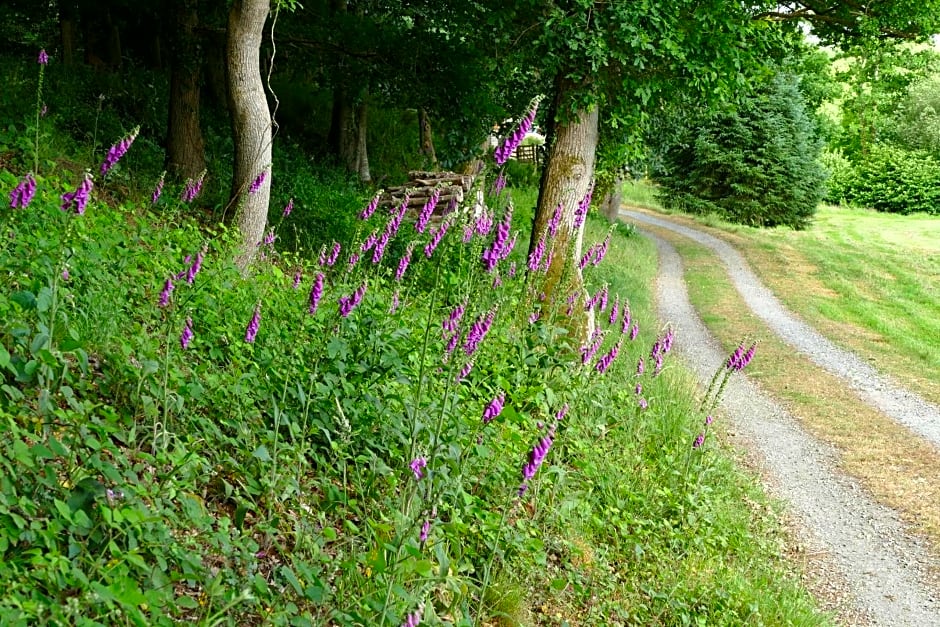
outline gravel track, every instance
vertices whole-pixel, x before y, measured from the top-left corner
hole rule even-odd
[[[632,211],[627,211],[620,214],[635,222],[668,229],[706,246],[715,252],[726,266],[732,282],[752,310],[786,343],[807,356],[815,363],[846,382],[865,402],[940,448],[940,407],[905,389],[873,368],[855,354],[838,347],[786,309],[755,275],[741,255],[727,242],[706,233],[656,217]]]
[[[812,557],[809,568],[816,583],[811,586],[825,608],[835,611],[841,624],[916,627],[940,625],[940,594],[928,583],[929,571],[940,566],[917,540],[908,535],[895,512],[874,502],[857,483],[836,470],[834,449],[806,434],[791,415],[773,399],[743,375],[730,380],[721,404],[725,416],[732,421],[734,437],[744,440],[747,449],[756,454],[770,493],[785,502],[807,555]],[[684,281],[681,259],[671,244],[652,235],[661,257],[656,292],[659,314],[676,327],[676,345],[680,354],[705,385],[726,356],[704,326],[690,302]],[[739,255],[725,243],[715,240],[732,273],[738,275],[735,283],[752,308],[777,309],[774,319],[792,318],[754,276]],[[641,222],[673,229],[701,241],[699,232],[632,212],[622,212],[622,216]],[[809,345],[813,351],[846,353],[827,343]],[[789,326],[792,331],[822,337],[807,327]],[[863,372],[854,363],[851,368],[860,378]]]

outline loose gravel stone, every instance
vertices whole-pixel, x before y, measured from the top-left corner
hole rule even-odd
[[[908,534],[894,511],[873,502],[859,484],[836,470],[834,449],[805,433],[791,414],[744,375],[729,381],[721,406],[732,423],[732,430],[755,456],[770,493],[786,503],[800,541],[796,550],[805,560],[814,591],[821,597],[824,608],[834,611],[842,625],[924,626],[940,625],[940,601],[927,573],[940,567],[921,543]],[[814,355],[827,354],[821,366],[845,357],[852,379],[863,389],[878,388],[880,404],[888,398],[912,400],[913,396],[897,389],[851,354],[839,349],[788,313],[748,268],[738,252],[719,240],[718,253],[724,258],[739,290],[749,305],[779,334],[802,336],[789,343]],[[670,321],[676,329],[676,344],[679,352],[704,386],[727,357],[699,319],[689,300],[679,255],[670,244],[654,236],[660,256],[660,269],[656,288],[657,304],[661,318]],[[634,221],[669,228],[704,243],[712,236],[653,217],[632,212],[621,212]],[[931,420],[933,408],[916,398],[906,411],[913,411],[925,425]],[[936,435],[940,444],[940,428]]]

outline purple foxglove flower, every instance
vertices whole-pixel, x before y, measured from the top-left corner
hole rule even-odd
[[[41,49],[38,55],[38,63],[43,66],[48,64],[49,60],[49,56],[44,49]]]
[[[492,289],[496,289],[502,286],[502,280],[501,276],[497,273],[494,277],[492,284]]]
[[[171,293],[174,289],[174,285],[171,279],[168,278],[165,282],[158,304],[159,307],[167,307],[169,304]]]
[[[491,245],[483,253],[482,258],[486,272],[492,272],[500,261],[508,256],[516,242],[514,238],[511,246],[508,240],[512,224],[513,206],[510,204],[507,208],[503,219],[497,227],[497,233]]]
[[[209,248],[205,244],[201,251],[197,252],[195,259],[186,274],[186,280],[188,284],[193,284],[194,280],[201,269],[204,258],[204,256]]]
[[[593,359],[602,344],[604,340],[603,335],[595,333],[595,336],[590,343],[581,348],[582,356],[582,364],[586,364]]]
[[[640,398],[638,401],[638,406],[643,410],[647,410],[648,408],[648,401],[644,398]]]
[[[360,255],[357,253],[355,253],[350,256],[348,263],[348,266],[350,269],[356,265],[360,259]]]
[[[443,331],[445,332],[456,332],[458,329],[459,323],[465,311],[467,301],[465,301],[456,307],[442,323]]]
[[[474,366],[473,360],[469,360],[464,366],[461,370],[456,379],[458,383],[463,381],[468,377]]]
[[[485,314],[480,316],[472,325],[467,334],[463,348],[467,356],[472,356],[476,351],[488,332],[495,318],[495,309]]]
[[[272,226],[268,231],[263,240],[261,244],[265,246],[272,247],[276,239],[276,234]]]
[[[294,199],[290,198],[282,213],[282,218],[288,217],[292,211],[294,206]]]
[[[60,208],[64,211],[69,211],[73,209],[77,215],[83,215],[93,186],[93,182],[90,174],[86,173],[84,178],[75,191],[66,193],[61,196],[62,203]]]
[[[437,188],[424,206],[419,214],[418,218],[415,225],[417,232],[423,234],[438,203],[440,198],[441,192],[440,188]]]
[[[254,194],[258,192],[264,183],[267,175],[267,170],[262,170],[252,182],[249,187],[248,194]]]
[[[429,535],[431,527],[431,523],[430,519],[426,519],[423,524],[419,536],[419,540],[422,544],[427,542]]]
[[[359,215],[360,220],[366,220],[372,216],[378,206],[382,193],[380,190],[373,198],[370,202],[363,210]]]
[[[596,369],[599,374],[603,374],[611,365],[618,355],[621,346],[622,338],[611,350],[599,359],[595,366]]]
[[[636,371],[637,376],[641,376],[644,372],[645,368],[645,364],[644,360],[641,356],[638,360],[637,364]]]
[[[106,176],[107,174],[126,153],[136,138],[140,129],[139,124],[130,134],[123,138],[116,144],[112,145],[100,167],[100,172],[102,177]]]
[[[260,316],[261,304],[260,301],[256,306],[252,317],[246,329],[245,342],[250,344],[254,342],[260,326],[261,314]]]
[[[341,251],[341,246],[339,242],[334,241],[330,254],[326,256],[325,252],[320,256],[319,265],[322,266],[332,267],[336,263]]]
[[[437,230],[433,233],[430,242],[425,247],[424,252],[427,258],[430,258],[442,239],[449,227],[452,220],[446,218],[439,226]]]
[[[396,290],[393,295],[391,305],[389,310],[389,314],[394,314],[399,307],[400,303],[400,296],[398,291]]]
[[[365,239],[360,247],[361,252],[367,252],[374,247],[378,240],[377,231],[374,231]]]
[[[713,416],[709,415],[707,415],[705,420],[705,424],[706,426],[711,425],[714,419]]]
[[[32,200],[35,194],[37,186],[35,179],[32,173],[28,173],[10,193],[10,208],[26,208]]]
[[[521,143],[527,133],[531,130],[541,98],[541,96],[534,98],[530,102],[526,115],[513,130],[494,151],[494,158],[498,166],[502,166],[510,157]]]
[[[390,233],[386,230],[378,239],[374,248],[372,257],[372,261],[375,265],[380,262],[384,255],[385,250],[390,238]]]
[[[630,331],[630,336],[629,336],[631,341],[635,340],[638,335],[638,324],[634,323]]]
[[[161,173],[152,193],[151,198],[152,204],[156,204],[160,197],[162,193],[165,181],[166,171]]]
[[[503,409],[505,401],[505,392],[501,392],[497,396],[493,398],[489,405],[485,409],[482,418],[483,423],[487,424],[499,416]]]
[[[588,213],[590,207],[592,195],[594,187],[594,183],[592,182],[585,196],[579,204],[574,216],[574,228],[577,229],[581,227]]]
[[[607,309],[609,295],[608,286],[605,284],[600,294],[599,301],[599,311],[603,312]]]
[[[635,394],[638,395],[642,394],[643,389],[642,384],[638,382],[635,387]]]
[[[293,276],[292,289],[298,289],[302,281],[302,270],[297,270]]]
[[[484,207],[478,216],[474,225],[474,229],[476,234],[484,237],[490,233],[494,223],[494,219],[492,214]]]
[[[583,271],[586,267],[595,254],[592,246],[583,255],[579,262],[579,269]]]
[[[68,267],[66,267],[62,269],[61,277],[63,281],[67,281],[70,279],[70,275]]]
[[[695,439],[693,443],[693,449],[697,449],[701,447],[704,443],[705,437],[705,432],[700,432]]]
[[[312,315],[316,313],[320,301],[323,295],[324,276],[323,272],[318,272],[315,277],[314,282],[309,297],[309,304],[308,313]]]
[[[553,238],[556,237],[558,229],[560,225],[563,214],[563,204],[559,203],[554,212],[548,224],[548,230],[549,236]]]
[[[631,317],[631,313],[629,307],[629,303],[625,300],[623,308],[623,314],[621,322],[621,333],[626,334],[630,329]]]
[[[516,267],[516,263],[514,260],[510,265],[508,272],[509,279],[510,278],[514,278],[516,275],[517,268]]]
[[[749,349],[745,352],[740,361],[740,364],[737,370],[741,370],[747,366],[750,363],[754,356],[756,351],[756,343],[753,343]]]
[[[614,325],[616,322],[619,315],[620,299],[618,294],[611,309],[610,315],[608,321],[610,325]]]
[[[345,318],[359,305],[367,289],[367,283],[363,283],[350,295],[346,297],[340,297],[339,302],[339,308],[341,316]]]
[[[470,242],[473,237],[475,232],[474,225],[470,224],[466,224],[464,228],[462,239],[462,243],[466,244]]]
[[[506,184],[506,179],[504,174],[501,170],[493,184],[491,191],[491,195],[498,196],[500,195]]]
[[[535,272],[539,270],[542,259],[545,252],[546,242],[544,234],[539,240],[529,257],[527,266],[530,272]]]
[[[413,473],[416,480],[421,480],[424,476],[423,470],[427,467],[427,460],[423,457],[417,457],[411,461],[409,465]]]
[[[529,453],[528,462],[523,466],[522,473],[523,479],[518,491],[518,496],[521,497],[528,488],[528,484],[535,475],[548,453],[553,443],[553,431],[550,431],[548,435],[542,437]]]
[[[412,241],[408,246],[405,252],[401,258],[395,274],[395,281],[401,281],[406,271],[409,266],[415,245]]]
[[[597,266],[602,262],[606,255],[608,251],[609,246],[611,237],[609,231],[606,239],[601,243],[597,245],[594,256],[592,260],[592,265]]]
[[[533,324],[539,320],[541,316],[541,312],[540,310],[536,310],[529,316],[528,320],[530,324]]]
[[[421,614],[420,610],[416,610],[416,611],[410,614],[406,615],[405,621],[403,622],[401,627],[416,627],[420,626]]]
[[[188,317],[186,320],[183,330],[180,337],[180,343],[182,350],[186,350],[194,337],[194,334],[192,328],[192,320]]]
[[[187,180],[182,196],[182,200],[187,203],[191,203],[200,194],[206,175],[206,171],[204,170],[195,181],[191,179]]]

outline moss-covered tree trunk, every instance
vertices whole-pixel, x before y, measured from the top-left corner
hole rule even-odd
[[[547,273],[544,290],[548,301],[561,308],[565,308],[568,297],[576,293],[577,302],[583,302],[583,280],[578,264],[582,251],[584,222],[576,226],[578,206],[585,198],[591,188],[594,171],[596,146],[598,141],[598,109],[594,107],[590,109],[580,108],[555,122],[553,140],[550,147],[540,188],[539,199],[532,234],[533,244],[546,233],[557,207],[562,206],[561,219],[552,246],[551,263]],[[577,335],[584,336],[592,332],[593,320],[583,307],[575,306],[570,320]],[[553,111],[565,111],[564,104],[568,101],[569,94],[563,85],[557,92]]]
[[[227,51],[229,108],[232,122],[235,152],[231,196],[237,208],[236,222],[243,240],[243,248],[237,260],[239,266],[245,268],[252,262],[266,227],[272,177],[268,174],[256,190],[251,191],[252,182],[271,167],[272,137],[271,117],[261,76],[260,51],[263,28],[270,11],[270,0],[234,0],[229,14]]]

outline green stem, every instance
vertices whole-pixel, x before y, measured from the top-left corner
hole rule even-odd
[[[37,88],[36,110],[35,119],[35,134],[34,157],[34,174],[39,175],[39,156],[40,118],[42,103],[42,91],[44,79],[44,65],[40,63],[39,74],[39,78]]]
[[[482,620],[485,600],[485,595],[489,586],[491,574],[497,551],[505,525],[505,521],[512,501],[503,508],[503,509],[497,534],[490,557],[484,569],[484,580],[479,595],[479,602],[477,611],[478,623],[482,624]]]

